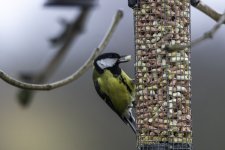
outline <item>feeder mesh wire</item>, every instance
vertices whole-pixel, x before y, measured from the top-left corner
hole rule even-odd
[[[135,32],[136,66],[135,76],[136,80],[136,96],[137,104],[136,108],[138,135],[137,145],[140,150],[192,150],[192,129],[191,106],[191,79],[190,56],[190,49],[188,48],[178,51],[171,51],[169,52],[163,49],[168,45],[185,45],[190,42],[190,4],[189,0],[139,0],[139,7],[134,7]]]

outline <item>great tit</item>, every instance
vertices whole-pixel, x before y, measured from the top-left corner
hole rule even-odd
[[[134,104],[134,96],[135,86],[133,81],[119,66],[120,63],[128,62],[131,58],[131,56],[130,55],[124,56],[120,56],[119,54],[115,53],[106,53],[99,55],[94,61],[93,79],[95,87],[96,90],[99,95],[114,112],[122,119],[124,123],[130,126],[134,132],[136,134],[136,130],[135,119],[133,115],[132,110]]]

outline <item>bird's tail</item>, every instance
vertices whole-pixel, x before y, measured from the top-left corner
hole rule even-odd
[[[131,108],[124,117],[123,120],[126,124],[130,126],[134,133],[136,134],[137,131],[136,126],[136,122],[134,117],[132,113],[132,112]]]

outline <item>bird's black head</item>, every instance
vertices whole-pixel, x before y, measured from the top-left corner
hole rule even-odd
[[[119,54],[115,53],[105,53],[100,55],[95,59],[94,64],[95,68],[99,73],[103,73],[105,69],[107,69],[111,71],[114,75],[119,75],[121,72],[121,70],[119,66],[120,63],[128,62],[131,58],[131,56],[130,55],[124,56],[120,56]]]

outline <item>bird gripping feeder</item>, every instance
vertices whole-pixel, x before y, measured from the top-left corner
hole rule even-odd
[[[188,47],[178,51],[175,50],[171,51],[165,50],[167,46],[176,45],[187,45],[190,41],[190,4],[189,0],[136,0],[136,4],[132,6],[134,11],[135,31],[135,39],[136,69],[135,73],[136,83],[136,98],[137,104],[136,108],[137,126],[138,131],[137,138],[137,145],[140,150],[192,150],[192,128],[191,105],[191,85],[190,50]]]

